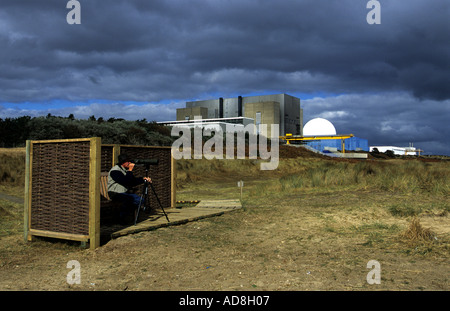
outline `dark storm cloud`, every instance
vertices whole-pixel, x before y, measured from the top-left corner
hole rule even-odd
[[[389,90],[406,90],[421,98],[445,99],[449,97],[449,5],[447,1],[408,1],[407,5],[397,1],[382,1],[382,25],[368,25],[366,21],[366,1],[210,1],[206,0],[176,1],[82,1],[82,25],[68,25],[65,20],[67,12],[64,1],[2,1],[0,41],[3,45],[1,84],[4,91],[0,96],[2,101],[45,100],[52,96],[76,99],[104,98],[114,100],[159,100],[168,98],[192,98],[204,93],[227,92],[249,92],[267,90],[282,90],[308,92],[321,91],[334,93]],[[196,78],[219,76],[220,85]],[[304,75],[305,79],[286,80],[282,74],[299,76]],[[231,69],[243,74],[228,75]],[[235,89],[240,82],[243,86]]]
[[[450,2],[446,0],[381,0],[381,25],[368,25],[366,0],[277,0],[117,0],[113,1],[81,0],[81,25],[67,25],[66,0],[1,0],[0,8],[0,116],[15,115],[23,110],[5,107],[25,102],[48,103],[48,111],[58,111],[58,107],[51,105],[59,100],[73,101],[79,114],[106,111],[90,104],[83,109],[79,102],[108,101],[115,103],[133,101],[152,104],[146,108],[165,100],[177,103],[189,100],[262,93],[328,94],[321,99],[338,106],[339,94],[358,97],[378,94],[384,101],[380,109],[374,107],[381,104],[370,97],[343,105],[341,116],[346,115],[347,124],[355,123],[362,132],[359,136],[371,136],[393,127],[384,118],[394,115],[404,119],[404,130],[395,133],[399,137],[407,132],[407,124],[413,124],[411,131],[419,135],[436,135],[436,126],[448,127],[443,115],[448,112],[450,93]],[[304,113],[314,114],[320,106],[308,105]],[[367,110],[379,115],[376,122],[367,118]],[[448,142],[442,138],[436,145],[445,146]],[[339,111],[331,106],[323,114]],[[424,121],[418,118],[425,112],[428,117]]]

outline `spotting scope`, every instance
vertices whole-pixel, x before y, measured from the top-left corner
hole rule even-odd
[[[135,159],[134,162],[137,165],[147,165],[145,166],[154,165],[158,165],[159,160],[157,159]]]

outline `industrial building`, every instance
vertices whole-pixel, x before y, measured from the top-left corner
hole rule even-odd
[[[337,134],[335,127],[330,121],[322,118],[316,118],[307,122],[304,127],[302,136],[292,135],[289,134],[281,138],[286,140],[288,144],[293,143],[303,144],[320,152],[327,153],[335,153],[338,151],[343,154],[346,150],[360,151],[364,151],[368,152],[369,150],[368,140],[362,138],[356,137],[352,134]]]
[[[176,116],[177,121],[162,122],[158,123],[171,126],[200,127],[205,129],[221,127],[225,133],[227,124],[235,124],[234,130],[239,131],[249,124],[255,124],[258,131],[261,124],[267,124],[267,136],[271,138],[270,125],[279,124],[279,138],[289,143],[306,145],[320,152],[327,153],[339,152],[343,153],[347,150],[362,151],[369,151],[368,139],[356,137],[352,134],[338,135],[333,124],[327,120],[320,118],[313,119],[303,126],[303,111],[299,98],[282,93],[282,94],[227,98],[223,98],[186,102],[186,107],[177,109]]]
[[[392,151],[394,155],[409,155],[413,156],[420,155],[420,154],[423,150],[418,149],[413,146],[411,142],[409,147],[385,146],[370,146],[370,152],[374,152],[376,150],[381,153],[384,153],[388,151]]]
[[[193,115],[193,119],[179,120],[175,121],[157,122],[160,124],[168,126],[172,126],[192,128],[200,128],[206,130],[210,130],[214,131],[220,128],[225,134],[227,131],[227,125],[233,125],[233,132],[241,132],[245,130],[245,126],[249,124],[254,124],[254,119],[242,117],[230,118],[224,118],[204,119],[197,115]]]
[[[191,124],[196,116],[200,116],[204,125],[213,122],[222,122],[246,125],[248,120],[251,118],[259,131],[259,124],[268,124],[268,135],[270,138],[270,124],[279,124],[279,135],[283,135],[290,133],[297,135],[302,135],[303,123],[303,112],[300,106],[300,99],[286,94],[276,94],[274,95],[268,95],[228,98],[221,98],[208,100],[192,101],[186,103],[186,108],[181,108],[177,109],[177,123],[171,122],[160,122],[164,124]]]
[[[338,138],[334,139],[325,139],[305,141],[306,145],[311,147],[322,152],[330,152],[339,150],[340,152],[347,150],[360,151],[364,151],[369,152],[368,140],[361,138],[353,136],[354,137],[345,138],[343,141],[345,146],[342,146],[342,139]]]

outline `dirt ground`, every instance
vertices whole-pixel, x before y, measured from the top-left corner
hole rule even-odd
[[[20,233],[1,238],[0,273],[0,290],[9,290],[205,290],[211,291],[230,290],[265,290],[269,291],[288,290],[449,290],[449,274],[450,270],[448,248],[449,225],[448,216],[425,216],[421,222],[436,233],[436,241],[429,244],[408,245],[399,241],[398,234],[407,224],[407,220],[399,220],[384,214],[372,202],[383,199],[384,195],[371,193],[344,195],[346,204],[368,206],[363,214],[357,208],[342,208],[342,198],[339,194],[317,193],[316,200],[322,201],[321,206],[315,206],[310,198],[302,197],[280,200],[279,206],[265,205],[256,206],[248,205],[243,209],[231,212],[217,217],[149,232],[144,232],[112,240],[96,250],[82,249],[75,243],[42,240],[31,243],[24,242]],[[369,260],[377,260],[381,267],[381,284],[368,284],[367,275],[371,269],[366,268]],[[66,263],[76,259],[80,264],[81,284],[68,285],[67,276],[71,269]],[[381,222],[373,221],[382,217],[386,219]],[[287,201],[297,203],[288,206]]]
[[[0,218],[9,220],[9,229],[2,223],[3,230],[0,236],[0,291],[52,290],[113,291],[305,291],[319,290],[326,291],[396,290],[407,291],[426,290],[449,291],[450,266],[449,251],[450,231],[448,209],[449,197],[429,194],[417,195],[348,187],[328,189],[295,189],[286,192],[272,186],[277,182],[275,177],[272,182],[259,178],[246,178],[242,208],[219,216],[177,226],[173,226],[113,239],[95,250],[81,248],[79,243],[45,239],[38,239],[32,243],[23,241],[22,228],[22,204],[1,200]],[[189,183],[177,191],[177,200],[197,200],[218,198],[239,198],[239,193],[234,176],[218,176]],[[412,217],[394,215],[388,211],[390,206],[396,206],[400,201],[403,206],[420,206],[422,212],[416,216],[422,226],[432,232],[432,238],[426,241],[413,241],[402,238],[411,223]],[[372,259],[380,264],[380,284],[368,284],[367,277],[373,268],[367,266]],[[80,284],[69,284],[67,277],[75,267],[66,265],[74,259],[80,263]]]

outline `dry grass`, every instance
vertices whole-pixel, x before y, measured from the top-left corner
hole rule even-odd
[[[25,154],[25,147],[21,147],[19,148],[0,148],[0,154],[15,155],[20,155]]]
[[[392,192],[417,193],[431,193],[447,195],[450,193],[450,184],[447,182],[450,175],[450,166],[446,163],[425,163],[418,161],[382,162],[360,162],[356,163],[325,161],[306,166],[302,172],[283,176],[280,180],[283,189],[287,189],[307,187],[314,187],[329,188],[347,186],[355,186],[359,188],[366,188]]]
[[[178,172],[178,183],[182,188],[186,183],[199,182],[210,179],[219,178],[227,180],[264,180],[264,184],[260,189],[263,196],[268,187],[283,192],[289,192],[302,189],[329,189],[329,190],[346,188],[375,190],[389,193],[432,194],[449,196],[450,192],[450,167],[447,162],[439,162],[427,163],[416,160],[390,161],[360,161],[354,162],[312,158],[288,158],[281,161],[277,170],[271,171],[261,171],[259,167],[260,162],[255,160],[214,160],[210,161],[188,160],[181,160],[177,162]]]
[[[13,234],[17,234],[21,232],[22,228],[23,213],[23,209],[20,205],[7,201],[0,199],[0,237],[8,236]]]
[[[434,234],[430,229],[425,228],[420,224],[420,220],[416,217],[414,217],[411,221],[408,227],[405,231],[400,234],[400,237],[408,242],[427,242],[435,240],[436,236],[435,232]]]
[[[449,202],[448,193],[449,162],[424,163],[417,161],[348,161],[300,157],[282,159],[277,171],[261,171],[257,160],[177,160],[177,200],[234,199],[239,198],[238,180],[244,180],[243,209],[184,225],[129,236],[113,240],[95,251],[83,250],[63,244],[35,243],[22,243],[20,206],[0,201],[0,213],[3,217],[0,248],[0,289],[65,289],[65,272],[58,278],[68,259],[78,259],[83,267],[83,283],[74,289],[89,290],[190,290],[423,290],[446,290],[450,289],[448,264],[450,249],[448,223]],[[382,284],[378,286],[368,285],[366,263],[374,259],[382,264]]]
[[[2,148],[0,151],[0,192],[6,193],[11,195],[22,196],[24,187],[25,179],[25,151],[23,148],[7,149]]]

